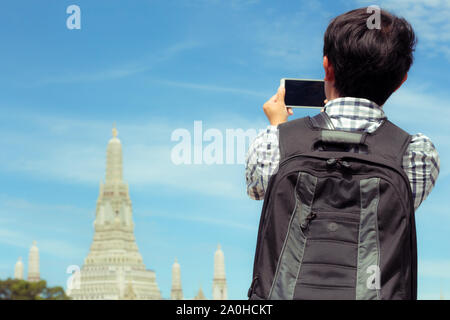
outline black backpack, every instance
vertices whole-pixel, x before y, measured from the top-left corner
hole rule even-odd
[[[411,136],[386,119],[374,133],[365,133],[333,130],[331,121],[322,111],[319,115],[295,120],[279,125],[280,164],[278,170],[270,179],[265,195],[259,227],[253,272],[253,279],[248,293],[249,299],[417,299],[417,248],[413,199],[409,181],[401,166],[403,155],[410,142]]]

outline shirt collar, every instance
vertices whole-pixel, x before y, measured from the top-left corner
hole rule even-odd
[[[324,110],[329,116],[354,117],[368,118],[376,120],[387,119],[381,106],[370,100],[362,98],[346,97],[340,97],[342,98],[337,98],[330,101],[325,105]]]

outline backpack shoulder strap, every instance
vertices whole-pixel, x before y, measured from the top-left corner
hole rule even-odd
[[[361,133],[341,131],[335,129],[325,112],[321,112],[312,118],[306,117],[290,121],[279,125],[279,137],[280,161],[294,154],[314,151],[314,142],[318,141],[344,143],[361,144],[366,145],[368,149],[368,156],[372,155],[379,156],[401,167],[403,161],[403,157],[408,147],[412,137],[405,131],[386,119],[377,130],[371,133]]]
[[[331,130],[335,130],[335,128],[326,112],[321,112],[315,116],[311,118],[310,117],[312,124],[313,122],[314,127]]]
[[[403,157],[408,147],[411,140],[411,135],[388,120],[386,119],[375,132],[366,135],[364,143],[368,146],[369,155],[370,154],[378,155],[393,162],[401,167],[403,161]]]
[[[283,123],[278,126],[279,136],[280,160],[282,160],[291,155],[298,153],[302,153],[312,151],[313,146],[312,142],[320,139],[321,133],[321,128],[332,130],[334,127],[325,112],[320,112],[319,114],[313,117],[306,117],[290,121]]]

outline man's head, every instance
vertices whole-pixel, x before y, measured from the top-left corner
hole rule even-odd
[[[324,45],[323,49],[327,98],[330,99],[330,93],[334,92],[341,96],[365,98],[375,102],[379,105],[383,105],[388,98],[406,79],[408,71],[413,61],[413,53],[417,40],[411,25],[404,19],[395,16],[384,10],[380,11],[380,28],[369,29],[368,22],[373,13],[367,13],[367,8],[360,8],[341,15],[332,20],[327,29],[324,36]]]

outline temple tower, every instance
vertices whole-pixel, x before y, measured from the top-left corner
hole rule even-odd
[[[213,290],[213,300],[228,300],[227,293],[227,288],[225,272],[225,263],[224,254],[221,248],[220,244],[219,244],[214,256],[214,267]]]
[[[172,268],[172,280],[171,299],[174,300],[183,300],[183,296],[181,280],[181,273],[180,266],[177,260],[176,258]]]
[[[194,300],[207,300],[204,294],[201,286],[200,286],[197,294],[194,298]]]
[[[28,281],[32,282],[36,282],[40,281],[39,260],[39,250],[36,244],[37,244],[36,241],[33,241],[32,245],[29,252],[28,271]]]
[[[122,146],[120,141],[117,137],[118,133],[115,126],[112,131],[112,136],[107,146],[105,183],[100,182],[94,226],[94,236],[93,241],[80,273],[80,286],[70,291],[70,296],[74,299],[119,299],[129,295],[131,287],[134,299],[162,299],[156,280],[156,276],[153,270],[147,270],[137,246],[134,234],[134,225],[132,217],[132,206],[127,183],[123,181],[123,171]]]
[[[22,258],[20,256],[19,258],[15,265],[14,274],[14,278],[16,279],[23,280],[23,276],[24,266],[22,262]]]

